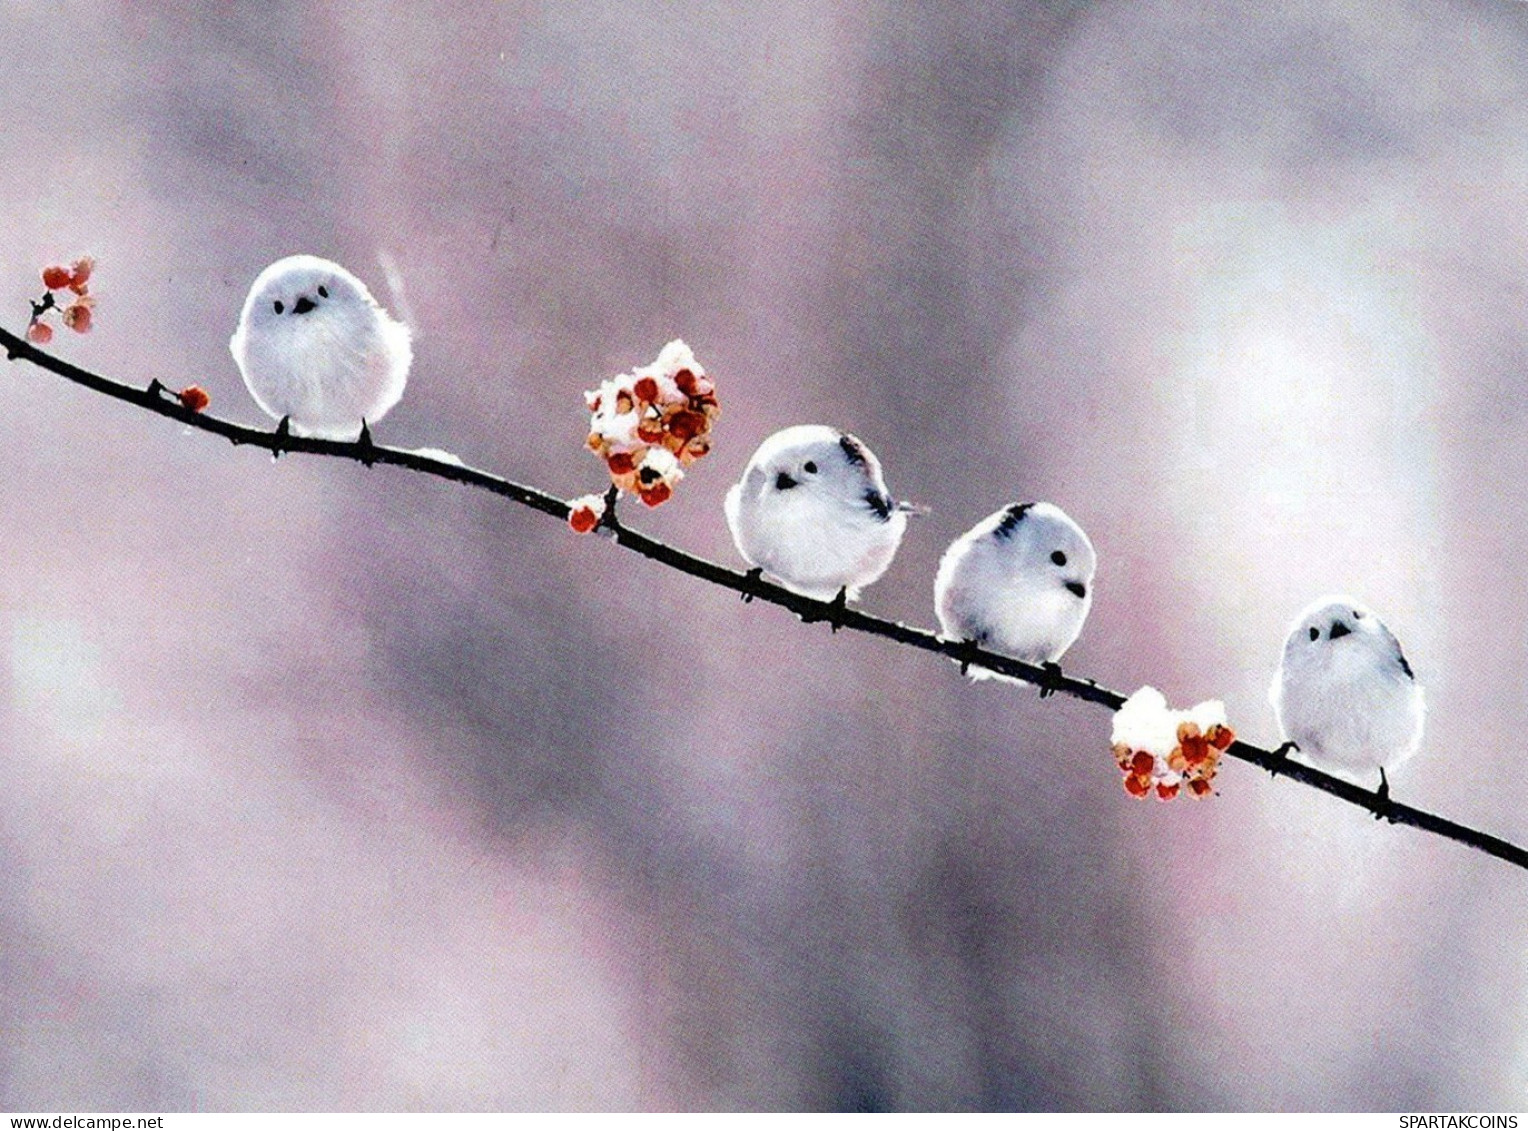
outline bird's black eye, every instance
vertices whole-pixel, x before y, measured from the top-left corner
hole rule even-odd
[[[279,300],[277,300],[273,303],[275,312],[278,316],[283,313],[285,308],[283,303]]]
[[[803,466],[804,471],[809,474],[816,474],[817,470],[817,466],[814,461],[807,461]]]
[[[1362,619],[1362,613],[1357,610],[1353,610],[1353,615],[1355,619]]]
[[[1066,566],[1068,558],[1064,552],[1057,550],[1050,555],[1050,559],[1056,566]]]
[[[317,289],[320,296],[326,299],[330,296],[326,287],[321,284]]]
[[[1311,627],[1309,630],[1309,636],[1312,641],[1314,641],[1318,639],[1320,635],[1319,629],[1315,627]]]

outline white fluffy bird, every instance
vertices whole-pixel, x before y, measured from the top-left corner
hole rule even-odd
[[[1032,664],[1054,664],[1077,638],[1090,608],[1097,557],[1093,545],[1078,524],[1056,505],[1040,502],[1011,505],[987,517],[952,543],[941,560],[934,586],[936,612],[945,638],[967,641]],[[993,678],[995,674],[973,666],[970,673],[976,679]]]
[[[355,439],[364,423],[374,423],[396,404],[403,391],[412,359],[411,332],[382,308],[361,281],[335,262],[309,255],[293,255],[271,264],[255,278],[229,346],[249,390],[260,407],[278,421],[287,419],[293,433],[333,439]]]
[[[886,488],[879,461],[863,443],[851,435],[826,426],[802,425],[780,430],[764,441],[753,455],[741,480],[730,489],[725,500],[726,518],[741,556],[794,592],[828,601],[841,593],[850,601],[888,569],[904,533],[910,505],[893,501]]]
[[[1270,689],[1270,698],[1288,749],[1295,749],[1312,765],[1351,776],[1380,772],[1380,792],[1388,794],[1387,773],[1412,755],[1420,744],[1425,715],[1424,696],[1395,636],[1371,610],[1343,595],[1320,598],[1299,615],[1284,644],[1281,664]]]

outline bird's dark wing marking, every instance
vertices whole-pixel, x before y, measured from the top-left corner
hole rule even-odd
[[[1013,504],[1007,508],[1001,521],[994,531],[994,536],[1002,540],[1008,540],[1029,509],[1033,507],[1033,503]]]
[[[871,487],[863,494],[864,501],[881,521],[888,521],[896,505],[888,495]]]

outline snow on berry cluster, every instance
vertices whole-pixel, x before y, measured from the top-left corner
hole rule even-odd
[[[84,256],[74,261],[70,266],[50,265],[41,271],[42,280],[47,292],[41,301],[33,303],[33,313],[25,334],[27,340],[38,345],[47,345],[53,339],[53,327],[43,319],[50,310],[61,310],[61,319],[64,326],[78,333],[88,333],[92,326],[95,301],[87,287],[95,266],[92,257]],[[55,295],[73,296],[61,299]]]
[[[711,446],[711,429],[720,411],[714,386],[684,341],[676,339],[665,345],[654,362],[610,379],[584,395],[592,417],[586,445],[605,461],[615,487],[635,494],[650,508],[669,500],[676,484],[684,475],[684,467],[707,454]],[[599,518],[587,519],[590,507],[574,508],[592,528]]]
[[[1133,796],[1143,798],[1153,794],[1160,800],[1170,801],[1186,790],[1188,796],[1196,798],[1209,796],[1222,753],[1235,741],[1234,731],[1226,724],[1224,704],[1212,699],[1187,710],[1171,710],[1160,692],[1147,685],[1132,695],[1114,715],[1112,737],[1114,758],[1124,774],[1124,789]]]

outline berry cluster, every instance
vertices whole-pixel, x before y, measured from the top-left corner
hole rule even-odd
[[[654,362],[603,382],[599,388],[584,395],[592,417],[586,445],[606,462],[612,482],[622,491],[634,493],[649,507],[655,507],[670,499],[675,485],[684,476],[683,467],[709,453],[711,428],[720,412],[714,385],[682,339],[668,342]]]
[[[94,259],[85,255],[69,266],[53,265],[44,268],[41,273],[46,292],[42,299],[32,303],[33,312],[25,334],[27,340],[38,345],[47,345],[53,338],[53,326],[42,320],[50,310],[61,310],[62,325],[78,333],[88,333],[93,323],[94,298],[89,294],[88,283],[94,270]],[[73,296],[66,299],[58,298],[59,294]]]
[[[1115,759],[1123,774],[1125,792],[1141,799],[1154,794],[1159,800],[1170,801],[1184,791],[1192,798],[1209,796],[1222,753],[1235,741],[1235,734],[1225,721],[1224,705],[1218,700],[1207,701],[1187,710],[1169,710],[1164,696],[1154,688],[1142,687],[1114,715],[1112,742]]]

